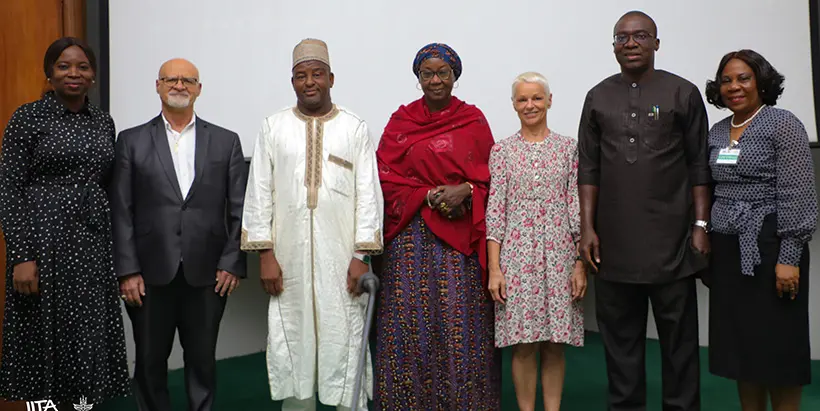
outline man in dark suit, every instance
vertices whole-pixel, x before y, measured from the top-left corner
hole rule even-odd
[[[119,277],[121,293],[132,323],[136,349],[135,394],[140,411],[171,411],[167,384],[167,359],[172,349],[175,333],[178,328],[184,353],[186,386],[190,410],[212,410],[216,386],[215,351],[219,326],[227,298],[246,274],[245,256],[240,250],[240,227],[245,188],[245,164],[238,134],[209,123],[195,116],[193,104],[201,92],[198,71],[189,61],[174,59],[161,66],[156,88],[162,100],[162,113],[146,124],[121,132],[116,143],[116,161],[112,190],[112,211],[116,273]]]

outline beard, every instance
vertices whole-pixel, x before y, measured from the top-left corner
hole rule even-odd
[[[180,109],[188,107],[191,101],[190,95],[186,94],[169,94],[166,102],[169,107]]]

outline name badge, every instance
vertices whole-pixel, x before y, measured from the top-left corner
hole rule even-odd
[[[720,150],[718,155],[716,159],[716,164],[735,165],[737,164],[738,159],[740,152],[740,148],[724,148]]]

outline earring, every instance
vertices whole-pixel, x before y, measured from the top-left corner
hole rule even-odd
[[[459,87],[459,83],[457,80],[454,84],[454,88],[457,89]]]
[[[422,90],[421,84],[419,83],[417,83],[416,86],[417,90]]]

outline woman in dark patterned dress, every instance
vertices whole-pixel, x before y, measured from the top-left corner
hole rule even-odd
[[[413,64],[413,70],[424,94],[423,98],[401,107],[393,114],[380,141],[377,156],[385,203],[385,251],[378,308],[375,365],[376,379],[374,405],[377,410],[497,410],[500,406],[500,356],[494,345],[494,305],[486,290],[486,230],[484,221],[489,182],[488,158],[494,141],[482,111],[450,95],[462,71],[460,58],[449,46],[431,43],[420,50]]]
[[[716,185],[711,222],[713,226],[711,272],[709,276],[710,294],[709,345],[710,372],[736,381],[743,411],[765,411],[770,398],[773,411],[799,410],[802,387],[811,381],[808,310],[809,304],[809,242],[818,222],[813,164],[806,129],[791,112],[773,107],[783,90],[783,77],[759,54],[749,49],[724,55],[714,79],[706,87],[707,101],[720,108],[728,107],[734,114],[713,125],[709,135],[710,164]]]
[[[62,408],[71,409],[85,397],[86,404],[96,404],[129,393],[129,381],[122,316],[118,294],[118,283],[113,270],[112,243],[109,207],[105,189],[113,162],[115,130],[110,116],[88,102],[86,93],[94,81],[95,59],[92,51],[78,39],[62,38],[53,43],[46,52],[43,69],[53,90],[37,101],[23,105],[14,113],[5,131],[0,162],[0,222],[6,241],[6,299],[0,371],[0,397],[10,400],[50,400]]]

